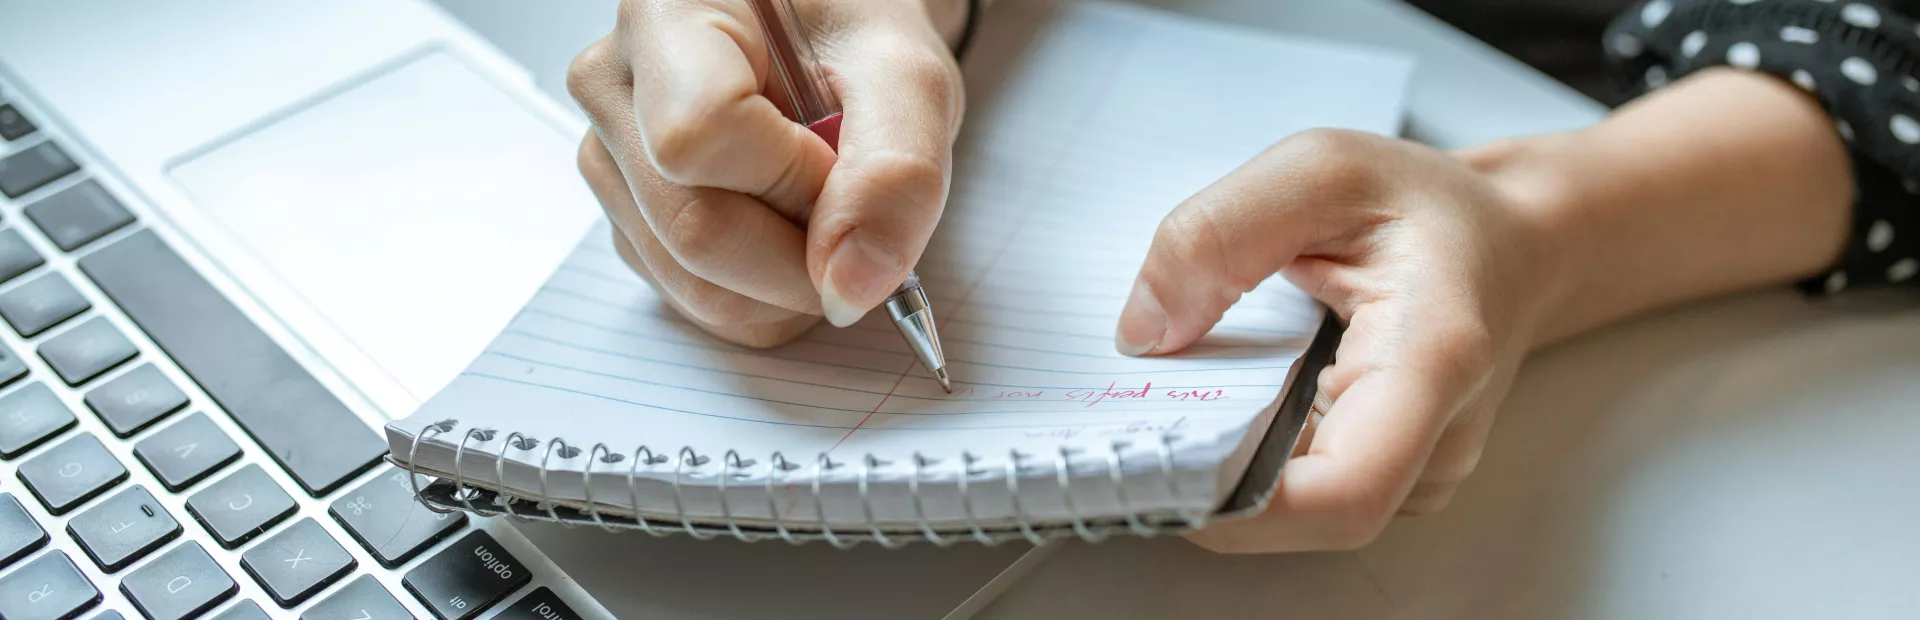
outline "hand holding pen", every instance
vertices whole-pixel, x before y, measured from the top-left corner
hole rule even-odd
[[[801,0],[796,3],[825,76],[830,76],[845,114],[836,148],[796,121],[762,26],[746,0],[626,0],[613,33],[582,52],[569,70],[569,88],[595,125],[580,150],[580,167],[616,229],[615,247],[687,319],[721,338],[757,348],[778,345],[802,333],[821,317],[846,326],[895,295],[918,261],[945,203],[953,143],[964,104],[958,68],[948,47],[965,19],[965,2],[942,0]]]

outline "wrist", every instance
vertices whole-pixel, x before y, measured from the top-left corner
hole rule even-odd
[[[929,20],[936,31],[951,50],[956,45],[964,32],[968,21],[974,18],[969,12],[969,0],[922,0]]]
[[[1591,213],[1581,206],[1582,197],[1578,183],[1580,134],[1555,134],[1495,142],[1454,153],[1456,157],[1488,181],[1503,200],[1501,204],[1519,238],[1511,241],[1522,245],[1528,264],[1514,272],[1520,280],[1514,288],[1518,308],[1525,316],[1530,349],[1554,338],[1570,329],[1562,324],[1568,315],[1563,309],[1575,303],[1586,274],[1595,264],[1592,240],[1587,238],[1595,227],[1580,221]]]

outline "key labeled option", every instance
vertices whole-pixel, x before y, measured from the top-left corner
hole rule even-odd
[[[199,543],[187,541],[128,574],[121,584],[121,590],[141,611],[143,615],[153,620],[182,620],[198,617],[238,592],[238,584],[224,572]]]
[[[136,485],[82,512],[69,521],[67,531],[100,568],[108,572],[117,572],[178,536],[183,529],[151,495],[144,487]]]
[[[475,617],[532,580],[527,568],[511,555],[486,531],[475,530],[407,573],[402,585],[425,605],[440,620],[463,620]]]

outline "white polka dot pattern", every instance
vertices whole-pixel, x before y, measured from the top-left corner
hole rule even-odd
[[[1881,17],[1879,11],[1871,6],[1859,3],[1853,3],[1845,6],[1842,10],[1842,19],[1852,25],[1863,28],[1877,28],[1881,22]]]
[[[1887,271],[1887,278],[1890,283],[1901,283],[1913,279],[1915,275],[1920,275],[1920,261],[1913,258],[1906,258],[1894,263]]]
[[[1746,69],[1753,69],[1759,66],[1760,60],[1760,51],[1757,45],[1750,42],[1739,42],[1730,46],[1727,52],[1727,58],[1729,63],[1734,66]]]
[[[1794,71],[1791,76],[1791,80],[1799,87],[1809,92],[1813,92],[1817,90],[1817,85],[1811,73],[1803,69]]]
[[[1841,62],[1840,67],[1842,73],[1851,80],[1862,85],[1873,85],[1877,80],[1878,72],[1872,63],[1858,57],[1849,57]]]
[[[1708,37],[1706,33],[1701,31],[1694,31],[1686,36],[1682,41],[1681,48],[1681,53],[1683,57],[1690,58],[1696,57],[1704,48],[1708,42]]]
[[[1653,0],[1645,5],[1640,13],[1641,23],[1648,28],[1654,28],[1659,26],[1670,14],[1673,5],[1667,0]]]
[[[1795,26],[1788,26],[1782,28],[1779,35],[1782,41],[1805,44],[1814,44],[1819,42],[1819,36],[1817,32],[1807,28]]]
[[[1890,223],[1884,220],[1877,220],[1871,225],[1866,238],[1866,245],[1870,252],[1883,252],[1889,247],[1894,239],[1894,232]]]
[[[1906,144],[1920,144],[1920,124],[1910,117],[1903,114],[1896,114],[1891,117],[1890,129],[1895,138]]]

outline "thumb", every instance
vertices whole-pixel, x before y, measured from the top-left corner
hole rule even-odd
[[[1350,132],[1312,131],[1284,140],[1175,208],[1161,223],[1116,327],[1116,348],[1125,355],[1152,355],[1178,352],[1206,334],[1232,304],[1276,272],[1324,241],[1341,238],[1363,218],[1359,208],[1371,184],[1365,157],[1355,157],[1371,138]]]
[[[952,158],[951,152],[963,105],[959,68],[923,15],[918,17],[920,28],[904,29],[880,22],[841,38],[831,49],[832,56],[846,61],[832,65],[844,109],[839,145],[839,159],[828,178],[809,222],[808,267],[821,296],[823,313],[834,325],[849,326],[882,301],[900,284],[925,249],[946,201]]]

